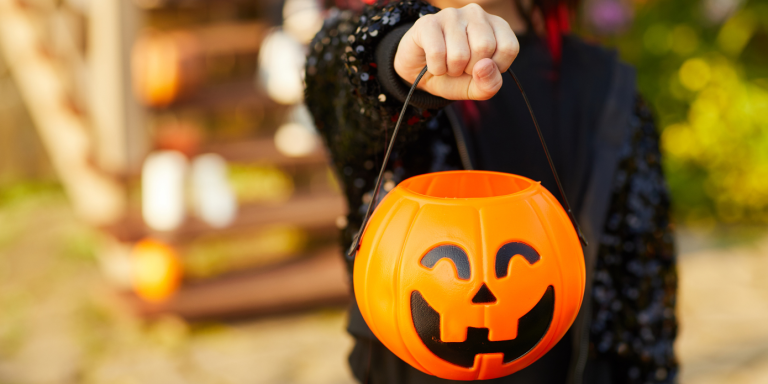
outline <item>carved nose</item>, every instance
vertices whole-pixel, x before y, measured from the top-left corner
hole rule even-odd
[[[472,302],[478,304],[487,304],[496,302],[496,298],[484,282],[483,284],[474,297],[473,296]]]

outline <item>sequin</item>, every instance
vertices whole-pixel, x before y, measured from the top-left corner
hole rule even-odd
[[[614,315],[599,328],[591,327],[590,342],[598,356],[616,361],[618,366],[626,367],[622,379],[618,371],[615,381],[633,384],[652,382],[672,382],[678,369],[672,346],[676,335],[675,300],[668,292],[674,292],[677,280],[674,264],[674,251],[669,220],[669,198],[658,161],[658,141],[651,115],[642,101],[638,100],[635,113],[630,123],[632,137],[621,150],[620,170],[614,177],[614,196],[599,247],[599,255],[595,268],[595,276],[609,276],[611,279],[595,278],[593,285],[593,299],[597,294],[616,297],[609,304],[593,300],[593,318],[609,311]],[[606,334],[614,334],[612,345],[608,348],[603,344]]]

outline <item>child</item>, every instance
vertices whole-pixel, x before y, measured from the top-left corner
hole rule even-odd
[[[412,100],[394,150],[380,198],[401,180],[423,173],[460,169],[481,169],[519,174],[542,182],[549,191],[557,189],[518,88],[502,73],[511,65],[528,94],[567,195],[590,245],[585,248],[587,288],[580,314],[570,331],[548,354],[520,372],[488,382],[497,383],[637,383],[674,382],[678,368],[673,349],[677,328],[675,309],[677,278],[667,188],[661,171],[657,132],[648,108],[636,92],[633,69],[617,60],[615,53],[587,44],[569,33],[569,5],[559,0],[484,0],[473,3],[467,0],[406,1],[374,5],[359,12],[331,9],[324,26],[311,43],[306,72],[306,101],[330,152],[349,205],[347,225],[342,231],[343,250],[349,247],[367,209],[384,153],[409,86],[424,65],[430,67]],[[368,328],[354,304],[348,329],[357,341],[349,360],[354,374],[362,383],[448,383],[409,366],[386,349]],[[355,259],[347,259],[350,271]]]

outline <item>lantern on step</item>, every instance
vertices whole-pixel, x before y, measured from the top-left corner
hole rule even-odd
[[[139,297],[150,302],[161,302],[167,300],[177,291],[180,284],[182,273],[182,267],[177,252],[170,246],[162,242],[148,238],[140,241],[135,245],[131,253],[132,259],[132,281],[134,290]]]
[[[409,364],[425,373],[452,380],[491,379],[508,375],[527,367],[546,353],[562,338],[577,316],[583,298],[586,278],[582,246],[585,242],[569,209],[564,209],[553,195],[538,182],[518,175],[483,171],[452,171],[420,175],[405,180],[388,193],[369,218],[368,214],[350,252],[355,255],[353,278],[356,298],[361,314],[372,331],[389,350]]]

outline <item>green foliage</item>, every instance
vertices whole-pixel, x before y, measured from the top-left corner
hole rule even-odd
[[[55,197],[59,197],[63,194],[63,190],[60,184],[54,181],[42,180],[20,180],[10,183],[4,184],[0,184],[0,208],[4,208],[28,201],[30,197],[42,198]]]
[[[618,48],[624,59],[637,67],[639,90],[654,106],[662,136],[662,146],[665,156],[665,169],[674,198],[676,213],[683,222],[713,221],[751,223],[768,223],[768,5],[757,1],[743,1],[741,6],[718,20],[704,10],[707,2],[688,0],[666,1],[635,1],[634,5],[635,19],[630,29],[620,36],[607,39]]]

